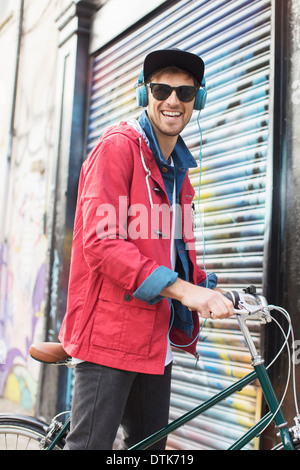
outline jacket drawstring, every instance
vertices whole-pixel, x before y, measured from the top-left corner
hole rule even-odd
[[[150,185],[149,180],[150,175],[151,177],[151,171],[147,167],[144,158],[142,150],[142,140],[140,136],[139,139],[139,146],[141,159],[144,169],[146,173],[146,177],[145,178],[148,191],[149,202],[150,202],[151,209],[153,209],[153,203]]]

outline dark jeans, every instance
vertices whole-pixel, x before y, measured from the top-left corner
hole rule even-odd
[[[120,423],[122,424],[125,437],[122,443],[122,449],[126,449],[168,424],[170,398],[171,364],[166,367],[164,375],[153,375],[124,371],[90,363],[84,362],[77,365],[75,371],[75,383],[72,410],[71,429],[66,442],[65,450],[111,450],[113,446]],[[166,438],[152,445],[149,449],[156,450],[165,450]]]

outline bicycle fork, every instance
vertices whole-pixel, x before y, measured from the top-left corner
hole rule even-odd
[[[252,365],[255,371],[263,392],[265,398],[270,411],[270,420],[274,420],[275,423],[280,432],[283,445],[286,450],[294,450],[294,448],[287,424],[274,390],[269,378],[264,362],[264,361],[258,353],[255,346],[245,321],[245,318],[241,315],[237,314],[236,316],[242,333],[252,358]]]

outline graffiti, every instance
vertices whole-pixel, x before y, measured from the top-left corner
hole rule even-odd
[[[1,245],[0,254],[1,271],[0,286],[1,309],[0,313],[1,329],[0,333],[1,351],[0,380],[0,395],[14,401],[18,396],[23,406],[33,403],[37,388],[38,370],[28,359],[28,350],[36,335],[41,335],[42,322],[38,323],[39,319],[43,317],[46,271],[45,258],[46,238],[44,234],[44,226],[43,217],[45,201],[45,183],[40,175],[35,173],[26,175],[29,186],[16,178],[14,182],[13,195],[13,203],[10,215],[10,233],[7,242]],[[32,398],[25,400],[25,396]]]
[[[5,362],[6,355],[7,351],[6,353],[6,347],[5,342],[2,338],[0,341],[0,364],[4,364]]]
[[[48,194],[51,190],[48,180],[51,174],[54,158],[53,131],[54,119],[56,62],[57,58],[57,47],[52,35],[57,33],[53,23],[58,5],[48,1],[46,7],[48,15],[42,15],[28,4],[27,8],[23,34],[18,86],[18,98],[16,104],[15,132],[9,184],[8,204],[5,215],[5,222],[5,237],[0,243],[0,396],[4,397],[21,404],[23,408],[30,410],[34,407],[38,384],[40,365],[30,359],[28,351],[30,344],[34,341],[42,341],[44,332],[44,314],[46,279],[47,240],[45,223],[48,204]],[[41,39],[48,51],[47,58],[38,46]],[[0,175],[0,187],[5,176]]]
[[[26,409],[33,409],[37,388],[37,376],[33,370],[28,365],[28,353],[29,345],[32,343],[37,330],[37,323],[42,314],[45,291],[45,284],[46,274],[45,263],[39,269],[31,294],[31,300],[22,295],[21,302],[13,302],[12,299],[13,290],[6,293],[7,302],[3,306],[3,311],[9,313],[1,319],[0,354],[0,396],[3,396],[22,405]]]

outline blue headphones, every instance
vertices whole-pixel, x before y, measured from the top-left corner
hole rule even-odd
[[[148,92],[147,88],[144,83],[144,76],[143,69],[139,75],[137,84],[135,85],[136,91],[137,105],[143,107],[147,107],[148,103]],[[203,110],[205,107],[207,97],[206,82],[204,76],[201,85],[198,91],[195,99],[194,108],[196,110]]]

